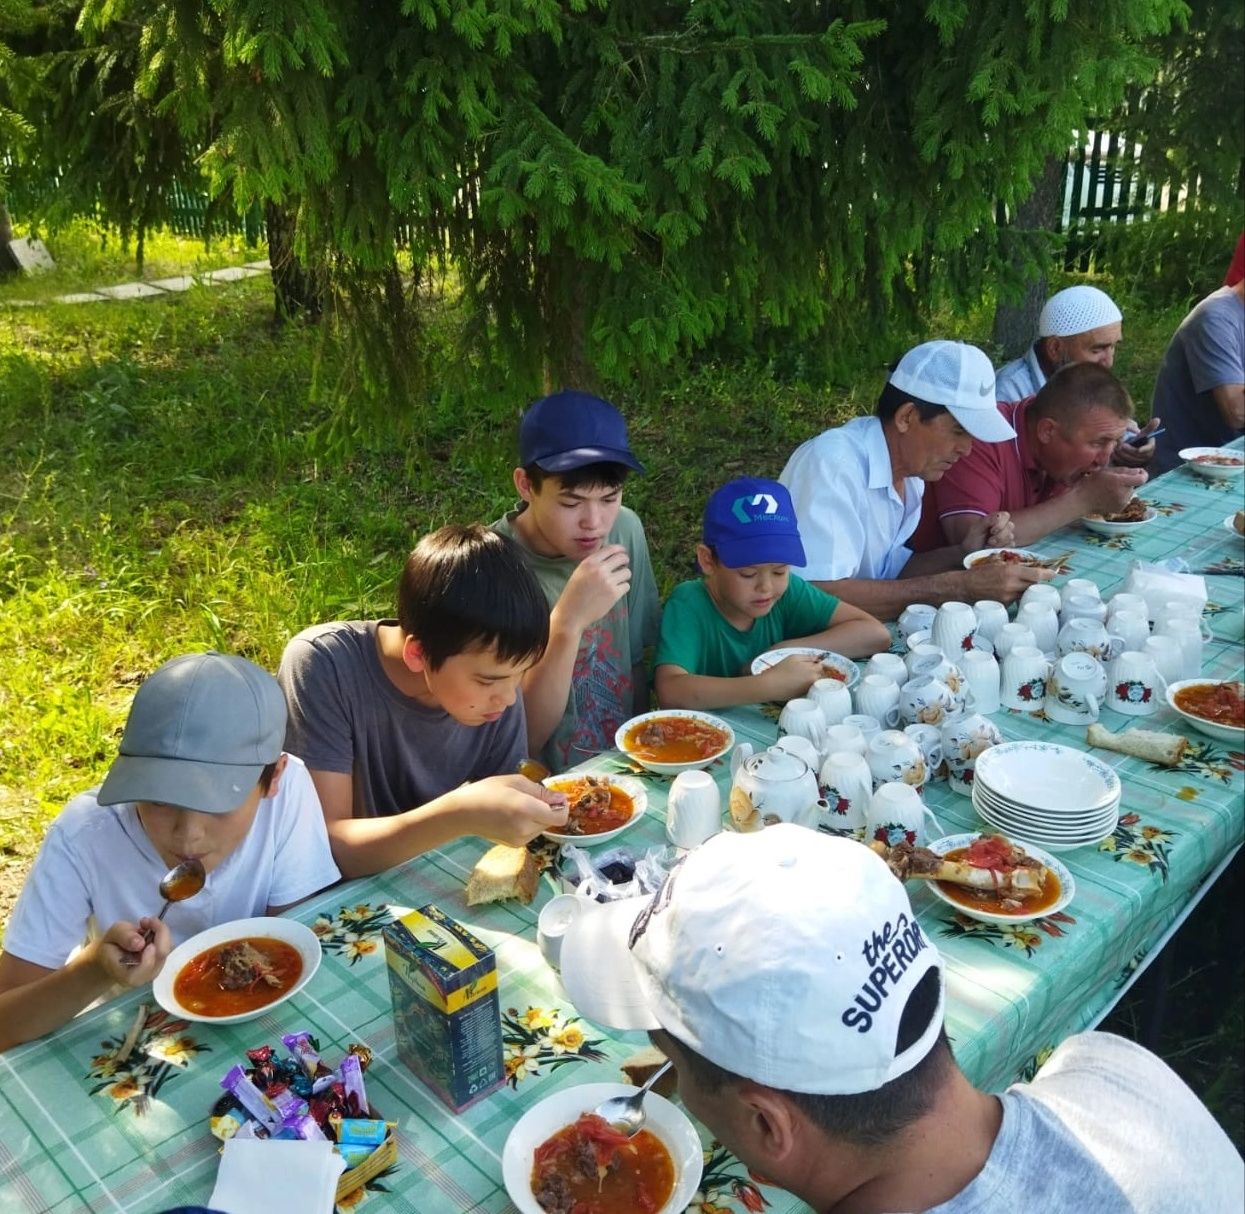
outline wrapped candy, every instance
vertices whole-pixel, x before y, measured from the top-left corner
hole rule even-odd
[[[318,1052],[312,1044],[310,1034],[305,1031],[282,1035],[282,1041],[294,1059],[298,1061],[306,1077],[314,1081],[319,1075],[327,1073],[328,1069],[322,1061]]]
[[[232,1095],[244,1109],[270,1131],[279,1129],[283,1116],[269,1097],[257,1087],[241,1065],[234,1065],[220,1082],[220,1086]]]
[[[339,1144],[348,1145],[362,1145],[374,1147],[384,1142],[389,1130],[389,1124],[383,1120],[352,1118],[335,1118],[330,1118],[330,1124],[334,1131]]]
[[[370,1157],[376,1148],[372,1146],[352,1144],[342,1144],[338,1143],[337,1149],[344,1159],[348,1170],[360,1165]]]
[[[344,1088],[347,1106],[351,1112],[358,1116],[365,1116],[369,1108],[364,1085],[360,1060],[355,1055],[347,1054],[339,1065],[339,1074]]]

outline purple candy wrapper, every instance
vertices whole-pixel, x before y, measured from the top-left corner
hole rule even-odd
[[[287,1119],[283,1126],[283,1131],[292,1131],[293,1136],[300,1139],[326,1141],[327,1136],[314,1118],[306,1114],[301,1114],[291,1119]]]
[[[282,1035],[282,1041],[291,1054],[299,1063],[309,1078],[314,1080],[322,1064],[320,1056],[310,1042],[310,1034],[305,1031]]]
[[[270,1100],[275,1107],[282,1122],[287,1123],[296,1117],[304,1115],[308,1112],[308,1103],[290,1088],[271,1095]]]
[[[362,1069],[358,1057],[352,1054],[346,1054],[339,1065],[339,1075],[345,1090],[348,1106],[353,1105],[352,1111],[360,1117],[366,1117],[369,1108],[364,1085]]]
[[[255,1085],[241,1065],[234,1065],[220,1081],[220,1086],[231,1094],[246,1111],[254,1117],[269,1131],[276,1131],[280,1126],[283,1117],[274,1103]]]

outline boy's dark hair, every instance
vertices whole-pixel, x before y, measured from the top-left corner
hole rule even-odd
[[[949,411],[945,406],[921,400],[902,390],[888,381],[884,386],[878,400],[875,410],[875,415],[884,422],[892,419],[903,404],[910,401],[917,407],[920,422],[926,423]]]
[[[1062,366],[1050,376],[1028,407],[1029,413],[1034,418],[1051,418],[1063,427],[1073,426],[1082,415],[1094,408],[1104,408],[1119,418],[1128,419],[1132,416],[1133,404],[1126,388],[1110,369],[1093,362],[1078,362]]]
[[[438,669],[447,659],[472,647],[491,648],[501,661],[539,660],[548,644],[549,606],[518,545],[481,524],[446,525],[421,539],[408,558],[398,584],[398,620],[403,632],[419,641],[430,669]]]
[[[534,490],[539,491],[546,478],[560,481],[559,490],[572,491],[584,488],[604,488],[613,489],[621,487],[631,471],[625,464],[613,462],[597,462],[560,472],[547,472],[535,464],[525,465],[524,470]]]
[[[880,1147],[930,1110],[953,1062],[944,1027],[926,1056],[906,1073],[872,1091],[846,1095],[825,1095],[783,1091],[783,1095],[793,1102],[826,1136],[864,1147]],[[931,968],[913,990],[900,1020],[895,1051],[897,1055],[919,1039],[938,1007],[940,972]],[[715,1064],[679,1041],[680,1049],[699,1086],[711,1094],[743,1081],[740,1076]]]

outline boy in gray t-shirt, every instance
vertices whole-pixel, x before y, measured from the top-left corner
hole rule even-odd
[[[1198,303],[1180,325],[1167,348],[1155,386],[1152,413],[1163,418],[1168,430],[1160,437],[1152,471],[1161,474],[1180,463],[1178,451],[1190,446],[1220,446],[1242,435],[1245,424],[1245,282],[1219,289]]]
[[[480,525],[444,527],[421,540],[409,557],[398,584],[398,619],[340,622],[311,627],[294,637],[286,647],[277,676],[289,706],[287,749],[304,760],[319,793],[336,861],[348,878],[380,871],[462,835],[474,835],[517,846],[566,821],[565,798],[515,773],[528,748],[523,703],[518,694],[523,674],[543,655],[548,639],[548,613],[544,598],[516,545]]]

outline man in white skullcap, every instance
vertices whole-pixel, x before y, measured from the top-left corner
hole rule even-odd
[[[1102,290],[1086,284],[1078,284],[1059,291],[1048,299],[1040,314],[1036,339],[1025,354],[1001,367],[996,374],[996,391],[1001,402],[1012,403],[1034,396],[1057,369],[1071,363],[1092,362],[1109,369],[1113,366],[1116,349],[1122,337],[1122,314],[1113,300]],[[1153,417],[1144,428],[1130,427],[1132,434],[1117,446],[1112,462],[1133,466],[1145,464],[1154,454],[1154,443],[1144,439],[1160,425],[1160,419]]]

